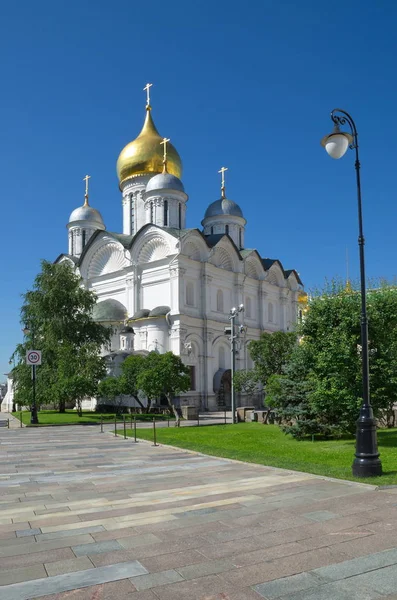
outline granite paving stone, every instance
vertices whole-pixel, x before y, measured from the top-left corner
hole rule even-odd
[[[84,544],[76,546],[72,546],[72,549],[76,556],[82,556],[98,554],[117,550],[121,550],[122,548],[118,541],[114,540],[110,540],[102,542],[96,543]]]
[[[35,566],[24,567],[7,570],[0,573],[0,586],[5,586],[7,585],[30,580],[39,579],[47,576],[46,572],[43,565],[33,565]]]
[[[31,529],[17,530],[16,532],[16,536],[19,537],[24,537],[41,534],[41,530],[36,528],[37,529],[33,528]]]
[[[80,557],[46,563],[44,565],[46,571],[48,576],[52,576],[78,571],[94,568],[93,564],[87,556],[82,556]]]
[[[333,581],[342,579],[384,567],[397,564],[397,548],[378,553],[370,554],[370,555],[349,560],[336,564],[323,567],[313,570],[314,574],[329,581]]]
[[[327,584],[294,593],[279,597],[279,600],[376,600],[381,598],[381,595],[365,587],[358,588],[353,586],[345,581],[340,581]]]
[[[29,600],[33,597],[49,595],[55,593],[67,591],[99,584],[138,576],[146,573],[146,571],[138,561],[116,564],[110,566],[64,574],[52,577],[10,585],[0,589],[0,600]]]
[[[271,600],[279,598],[290,593],[316,588],[320,585],[326,583],[311,572],[304,572],[299,574],[271,581],[254,586],[254,590],[264,598]]]
[[[185,580],[184,579],[179,572],[173,570],[164,571],[135,577],[134,576],[133,583],[137,590],[140,591],[173,583]]]

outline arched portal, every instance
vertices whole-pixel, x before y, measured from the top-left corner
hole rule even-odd
[[[231,406],[231,369],[218,369],[214,376],[213,383],[213,388],[216,395],[218,407],[221,410],[225,408],[230,410]]]

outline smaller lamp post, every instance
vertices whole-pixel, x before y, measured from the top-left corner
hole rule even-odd
[[[231,323],[231,328],[225,328],[225,333],[230,334],[231,352],[231,401],[232,419],[232,423],[235,424],[236,422],[235,390],[234,380],[235,368],[236,346],[236,340],[238,336],[236,333],[236,319],[241,312],[244,311],[244,305],[240,304],[237,308],[233,307],[230,311],[229,315],[229,319]]]
[[[31,424],[39,424],[36,401],[36,365],[31,365],[32,369],[32,391],[33,397],[32,395],[31,416]],[[29,329],[26,325],[23,331],[25,336],[31,334],[32,342],[33,346],[35,345],[34,338],[34,333],[33,328]]]

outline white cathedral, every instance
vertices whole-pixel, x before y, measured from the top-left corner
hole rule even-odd
[[[221,197],[210,203],[201,222],[202,228],[186,228],[186,214],[188,197],[181,179],[182,165],[178,152],[168,140],[160,136],[153,121],[148,94],[144,125],[137,138],[126,145],[118,157],[117,172],[121,194],[123,219],[123,233],[107,232],[101,213],[89,205],[87,175],[85,203],[71,213],[68,225],[68,253],[59,255],[56,262],[68,261],[82,278],[85,286],[97,294],[94,319],[113,328],[111,344],[106,353],[110,373],[117,373],[121,362],[131,353],[163,352],[170,351],[180,356],[191,372],[191,390],[181,397],[181,404],[195,405],[203,410],[215,410],[230,403],[230,375],[231,361],[230,342],[225,332],[231,309],[243,304],[245,311],[240,313],[240,323],[244,325],[237,344],[236,369],[250,369],[252,364],[247,347],[249,341],[259,339],[262,331],[291,330],[298,317],[303,285],[296,270],[285,270],[279,260],[263,258],[257,250],[246,247],[245,238],[246,221],[239,205],[226,197],[223,168]],[[85,408],[94,408],[96,400],[85,403]],[[251,403],[252,399],[239,398],[240,404]]]

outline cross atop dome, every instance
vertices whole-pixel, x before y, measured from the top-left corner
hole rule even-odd
[[[221,173],[221,197],[223,198],[227,197],[225,195],[225,173],[228,169],[227,167],[223,167],[217,172],[220,173]]]
[[[143,91],[146,91],[147,96],[146,107],[147,110],[151,110],[150,99],[150,87],[154,86],[153,85],[152,83],[147,83],[145,87],[144,86]]]

